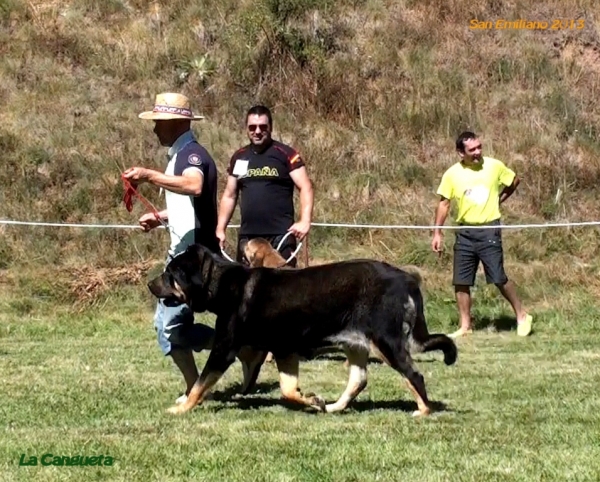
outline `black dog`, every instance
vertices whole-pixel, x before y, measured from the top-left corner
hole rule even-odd
[[[217,315],[213,346],[202,373],[190,392],[186,402],[168,409],[172,413],[184,413],[198,404],[234,361],[237,353],[244,347],[273,354],[280,374],[280,385],[283,398],[327,412],[342,411],[366,387],[368,355],[371,351],[405,377],[418,405],[417,415],[428,415],[430,409],[423,376],[414,369],[410,353],[411,348],[421,351],[443,350],[446,365],[454,364],[458,352],[453,341],[443,334],[429,334],[424,317],[422,297],[418,282],[413,276],[386,263],[370,260],[354,260],[310,267],[300,270],[279,270],[267,268],[250,268],[223,260],[201,245],[194,245],[173,259],[162,274],[147,284],[152,294],[170,304],[187,303],[195,313],[208,311]],[[303,395],[298,388],[299,355],[333,343],[344,349],[350,365],[349,380],[346,389],[337,402],[328,405],[317,395]]]

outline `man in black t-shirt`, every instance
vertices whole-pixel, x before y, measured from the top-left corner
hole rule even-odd
[[[257,237],[264,237],[276,248],[286,234],[291,231],[279,251],[286,260],[295,251],[297,239],[301,241],[310,230],[314,198],[312,185],[303,160],[295,149],[271,138],[272,126],[272,115],[266,106],[254,106],[246,113],[246,128],[250,143],[233,154],[229,164],[227,185],[221,199],[216,234],[223,248],[226,237],[225,231],[233,213],[240,193],[241,226],[239,231],[237,247],[237,261],[243,262],[243,248],[246,241]],[[294,187],[299,188],[301,209],[299,221],[295,222],[293,198]],[[288,265],[296,267],[296,257]]]

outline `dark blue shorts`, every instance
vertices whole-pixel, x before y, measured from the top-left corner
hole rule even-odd
[[[500,220],[488,224],[499,227],[486,229],[470,228],[457,230],[454,248],[453,273],[453,285],[466,286],[473,286],[480,260],[483,265],[487,284],[504,285],[508,280],[504,269],[502,239]]]

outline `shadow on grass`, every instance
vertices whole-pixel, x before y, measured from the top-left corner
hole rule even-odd
[[[501,315],[503,316],[495,317],[484,316],[482,317],[473,317],[473,323],[475,330],[487,330],[492,329],[496,331],[512,331],[516,329],[517,324],[515,318],[507,315]]]
[[[226,410],[232,408],[243,410],[256,410],[271,407],[282,407],[291,411],[299,411],[308,413],[321,414],[315,410],[278,397],[265,397],[261,394],[257,395],[249,395],[243,396],[239,394],[239,384],[220,392],[213,393],[212,400],[222,403],[222,406],[216,406],[212,409],[216,411]],[[356,400],[351,403],[346,410],[335,415],[341,415],[374,411],[379,410],[397,411],[411,413],[415,412],[418,408],[416,401],[404,400]],[[448,413],[455,412],[442,402],[430,400],[430,405],[432,409],[433,413],[444,412]],[[265,387],[257,387],[258,390],[274,390],[279,384],[258,384]],[[333,403],[335,400],[327,400],[328,403]]]
[[[211,392],[211,399],[216,401],[227,402],[235,401],[240,397],[244,397],[241,393],[242,383],[236,383],[229,386],[225,389],[221,391],[215,391]],[[263,382],[261,383],[256,383],[251,392],[247,395],[245,397],[252,397],[256,395],[271,393],[272,392],[279,389],[279,382],[269,382],[267,383]]]
[[[226,410],[224,409],[233,408],[241,410],[256,410],[264,408],[281,406],[291,411],[298,411],[320,415],[321,413],[314,410],[283,399],[276,398],[254,397],[249,398],[240,398],[225,400],[221,400],[228,403],[220,407],[215,407],[215,411]],[[413,414],[418,408],[416,402],[407,400],[387,400],[375,401],[371,400],[359,401],[354,400],[345,411],[335,414],[340,416],[358,413],[369,412],[379,410],[398,411]],[[430,405],[434,414],[441,412],[450,413],[455,411],[449,408],[445,403],[436,401],[430,401]],[[328,400],[331,403],[335,400]],[[234,407],[230,406],[234,403]]]
[[[365,412],[377,410],[392,410],[412,413],[419,409],[416,402],[408,400],[383,400],[379,401],[373,400],[367,400],[361,401],[359,400],[354,402],[348,407],[350,412]],[[453,412],[445,403],[437,401],[430,401],[430,407],[434,413],[441,412]]]

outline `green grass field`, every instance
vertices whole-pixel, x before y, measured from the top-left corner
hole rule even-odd
[[[417,363],[425,377],[429,395],[438,411],[428,419],[413,419],[410,413],[417,407],[399,375],[383,364],[371,363],[369,385],[346,413],[325,415],[294,410],[280,402],[275,367],[266,365],[259,379],[259,393],[244,397],[234,395],[242,376],[238,361],[215,388],[214,397],[187,415],[176,417],[164,413],[181,391],[182,382],[169,361],[161,356],[154,338],[150,297],[125,294],[121,300],[108,300],[104,307],[78,315],[41,297],[33,300],[24,315],[20,297],[3,297],[0,319],[0,370],[3,375],[0,406],[3,433],[0,439],[0,468],[2,481],[131,480],[269,481],[522,480],[598,480],[600,476],[600,421],[597,388],[600,382],[600,352],[596,338],[600,314],[590,298],[568,294],[554,298],[552,306],[536,310],[535,334],[526,339],[517,338],[508,307],[492,290],[479,285],[474,309],[479,329],[471,339],[458,340],[459,358],[456,366],[443,366],[440,354],[416,355]],[[301,386],[333,400],[345,388],[346,374],[341,358],[334,355],[301,365]],[[113,466],[74,467],[58,466],[19,466],[20,455],[41,457],[48,453],[55,455],[114,456]],[[448,331],[457,323],[454,305],[443,296],[427,293],[430,329]]]

